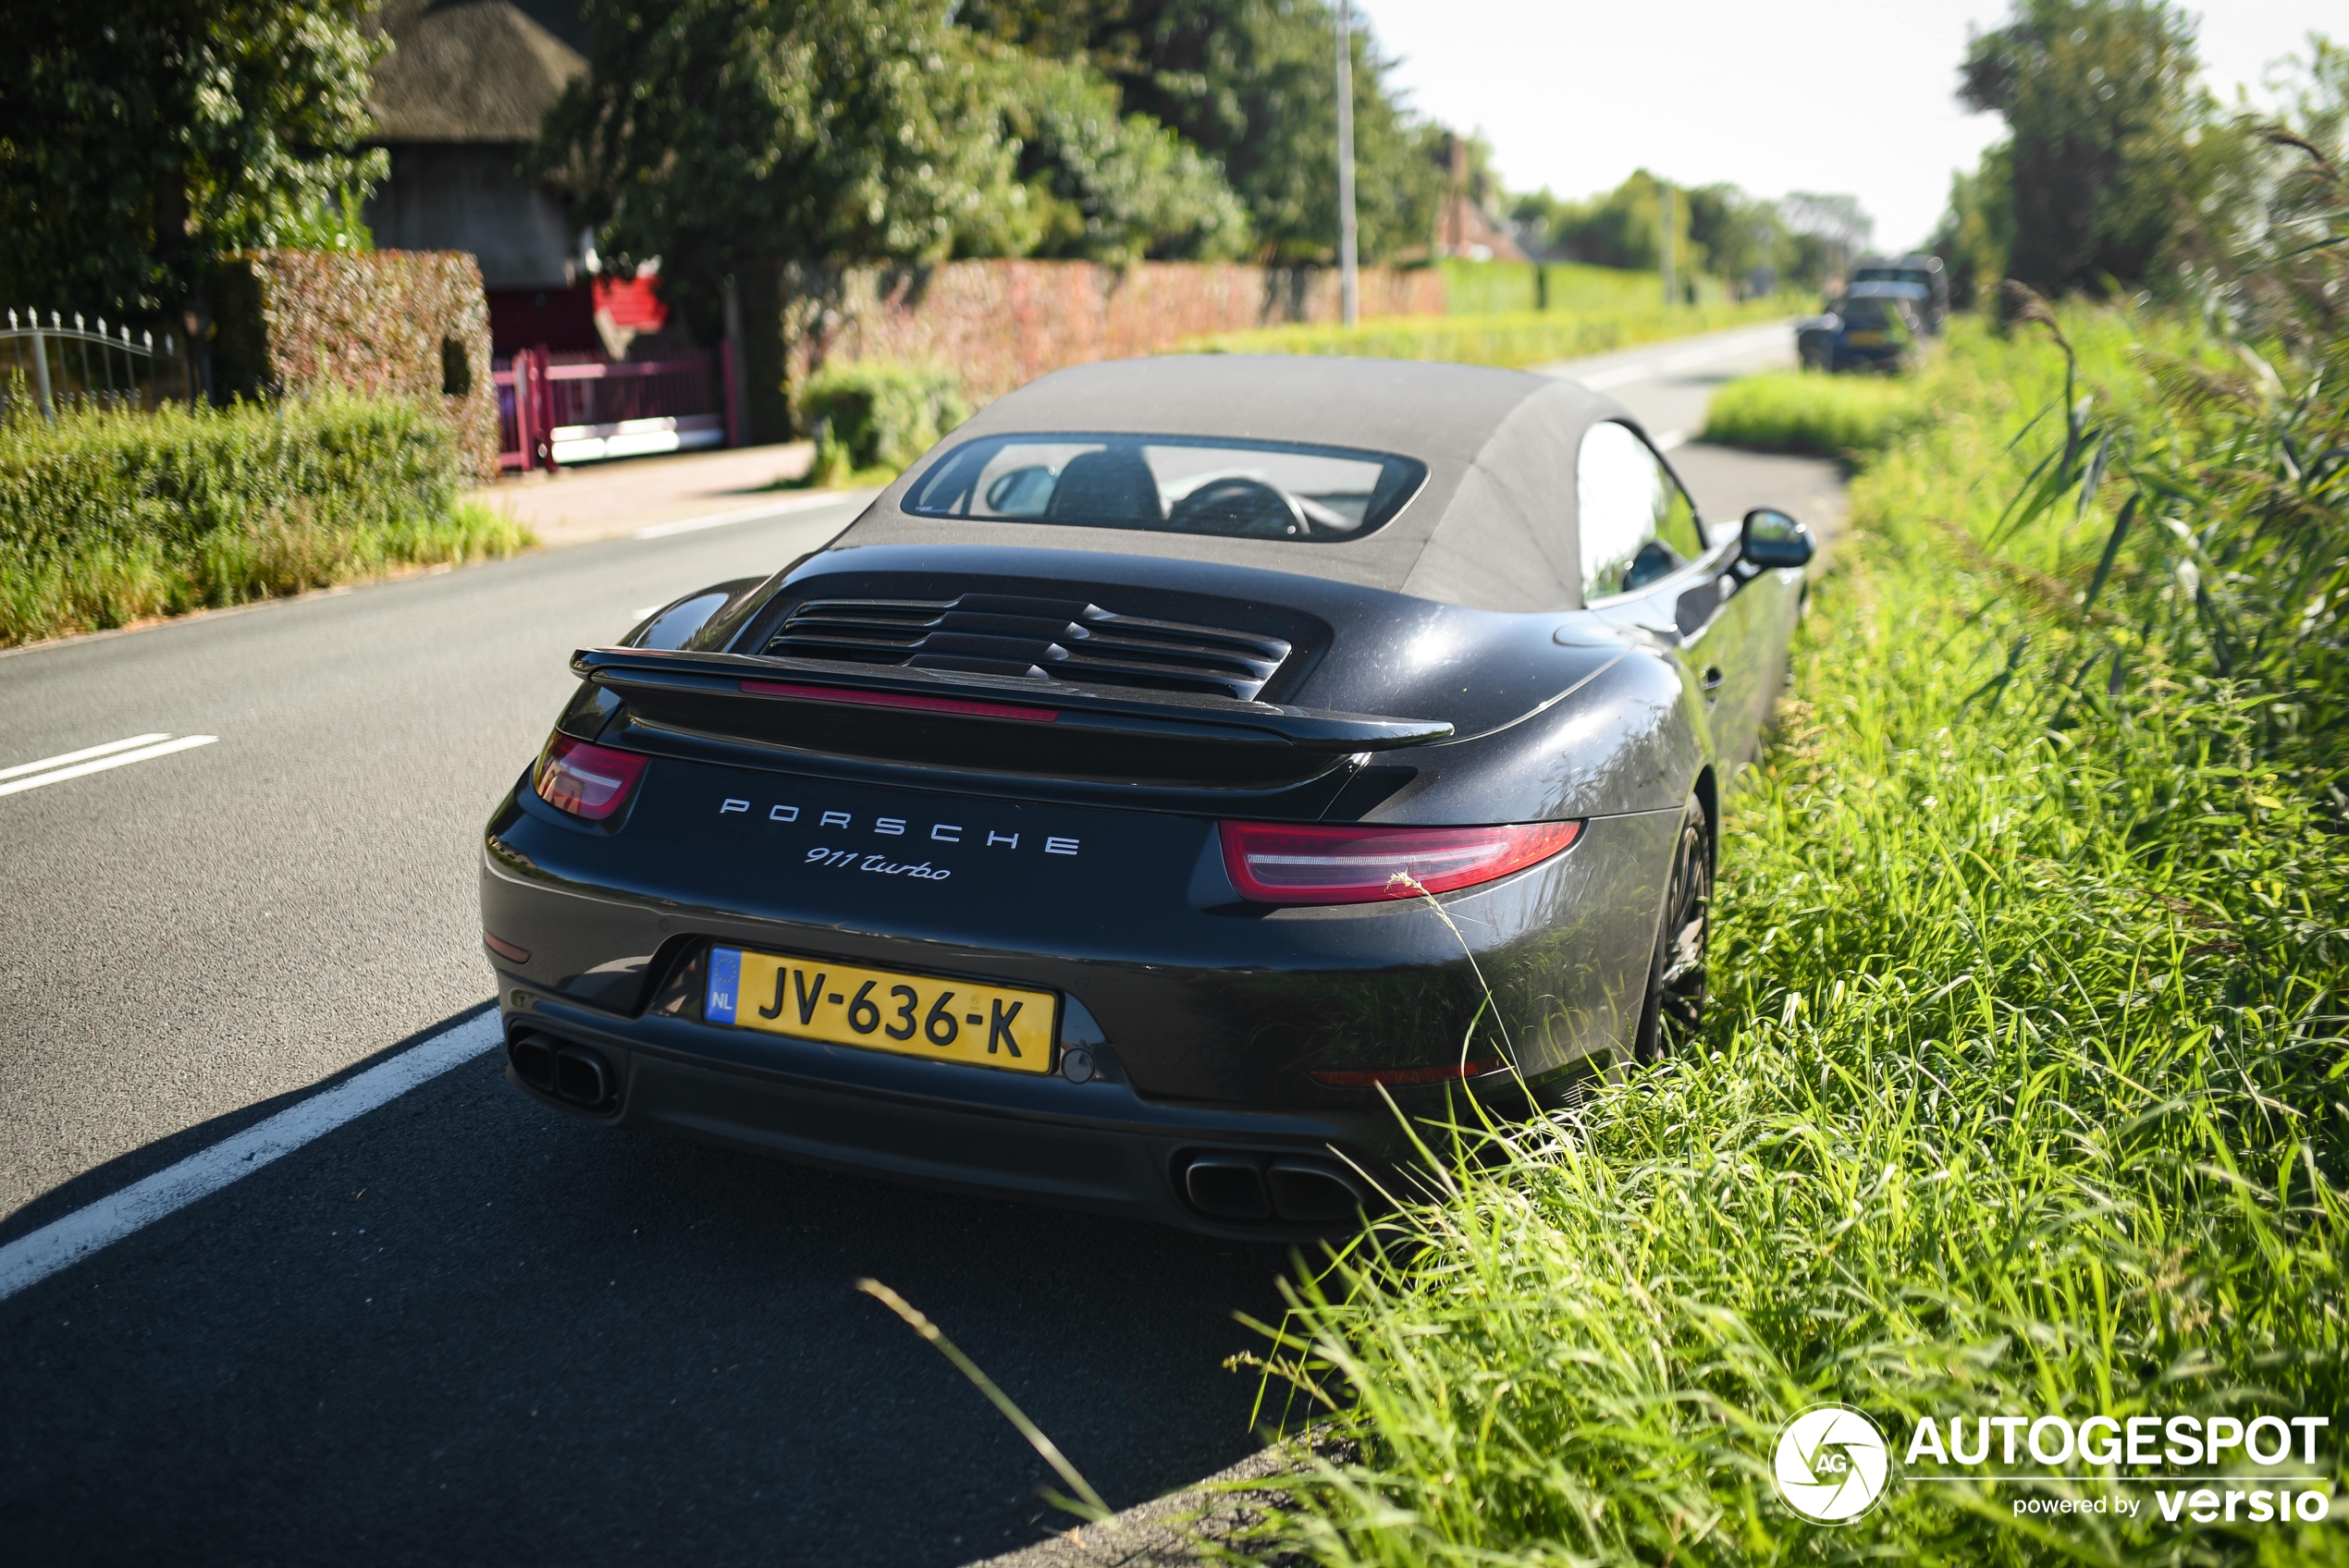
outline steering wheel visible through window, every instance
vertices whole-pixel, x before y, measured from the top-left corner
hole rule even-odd
[[[1209,480],[1180,498],[1168,512],[1168,521],[1175,527],[1222,534],[1258,537],[1301,537],[1311,527],[1293,498],[1274,485],[1260,480],[1236,476]]]

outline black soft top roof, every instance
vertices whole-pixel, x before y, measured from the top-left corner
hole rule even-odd
[[[1576,533],[1576,459],[1582,433],[1593,422],[1627,417],[1617,404],[1577,384],[1538,374],[1444,363],[1324,357],[1184,355],[1090,363],[1046,375],[989,406],[893,483],[833,545],[987,544],[1214,561],[1334,579],[1477,608],[1544,611],[1579,606],[1580,566]],[[903,510],[902,500],[944,455],[973,437],[1030,432],[1223,436],[1353,447],[1415,458],[1428,466],[1427,483],[1389,523],[1358,541],[1310,543],[1002,521],[918,518]]]

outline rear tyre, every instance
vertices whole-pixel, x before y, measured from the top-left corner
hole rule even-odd
[[[1632,1053],[1639,1064],[1653,1063],[1684,1044],[1701,1025],[1707,996],[1706,968],[1712,883],[1708,817],[1701,802],[1693,796],[1688,802],[1674,852],[1664,908]]]

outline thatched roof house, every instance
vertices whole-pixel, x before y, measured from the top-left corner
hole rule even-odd
[[[524,162],[548,109],[586,68],[574,7],[545,0],[387,0],[375,12],[375,24],[390,36],[395,47],[377,66],[367,99],[391,158],[390,175],[368,203],[365,215],[380,247],[468,251],[477,256],[495,310],[501,293],[566,290],[581,281],[579,237],[561,190],[524,172]]]

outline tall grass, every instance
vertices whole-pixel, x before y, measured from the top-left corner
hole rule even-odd
[[[1727,814],[1708,1027],[1679,1054],[1565,1118],[1494,1137],[1452,1170],[1453,1195],[1417,1207],[1298,1286],[1266,1383],[1273,1415],[1323,1423],[1325,1454],[1259,1543],[1316,1563],[2349,1562],[2343,1424],[2349,1412],[2349,845],[2336,675],[2343,599],[2325,583],[2349,545],[2331,450],[2347,441],[2339,337],[2273,345],[2266,380],[2232,347],[2158,317],[2071,310],[2049,316],[2077,363],[2036,325],[2002,339],[1966,325],[1916,386],[1925,423],[1877,424],[1861,447],[1851,525],[1801,632],[1775,743]],[[2318,1455],[2334,1498],[2329,1523],[2165,1522],[2142,1479],[2071,1465],[2075,1480],[2015,1479],[1983,1465],[1956,1486],[1896,1482],[1868,1518],[1838,1531],[1804,1525],[1775,1500],[1766,1466],[1777,1425],[1822,1399],[1866,1408],[1900,1440],[1923,1415],[2307,1414],[2335,1422]],[[2017,1515],[2018,1498],[2135,1498],[2139,1514]]]
[[[332,397],[281,404],[135,411],[63,411],[50,423],[19,399],[0,422],[0,646],[357,580],[397,569],[510,555],[535,543],[525,528],[460,496],[466,473],[453,434],[435,411],[395,400]]]
[[[1688,335],[1778,320],[1791,313],[1787,301],[1767,299],[1739,303],[1718,301],[1670,308],[1652,300],[1584,308],[1489,314],[1373,319],[1350,329],[1340,325],[1295,325],[1204,337],[1178,345],[1178,351],[1347,356],[1443,361],[1507,367],[1532,366]]]

